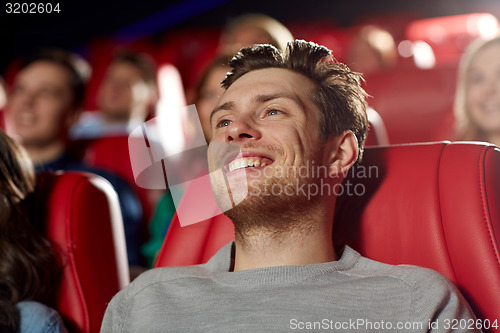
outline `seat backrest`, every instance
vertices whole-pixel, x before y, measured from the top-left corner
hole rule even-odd
[[[448,140],[452,139],[453,127],[449,128],[443,127],[443,122],[447,121],[449,114],[453,115],[453,105],[456,87],[456,81],[457,71],[455,67],[441,67],[428,70],[423,70],[416,68],[407,68],[375,73],[366,76],[366,91],[373,97],[368,99],[369,103],[380,115],[384,121],[387,131],[390,143],[394,144]]]
[[[132,186],[140,201],[143,209],[144,221],[148,221],[153,209],[148,189],[137,186],[133,173],[129,151],[129,135],[119,135],[117,136],[107,136],[98,138],[78,140],[71,142],[70,148],[74,156],[82,161],[87,165],[94,168],[104,170],[110,172],[119,176],[125,180]]]
[[[347,243],[368,258],[391,264],[412,264],[436,270],[456,284],[479,318],[495,320],[500,312],[500,172],[500,150],[493,145],[483,144],[438,142],[381,147],[367,147],[362,164],[351,170],[344,181],[345,189],[351,188],[350,196],[347,189],[337,202],[334,230],[334,242],[338,248]],[[211,219],[181,228],[175,215],[155,266],[178,266],[204,263],[219,249],[234,238],[232,223],[222,214]],[[492,328],[491,332],[500,332]],[[185,195],[189,195],[189,188]]]
[[[347,180],[359,185],[364,191],[363,195],[343,196],[338,201],[334,227],[335,243],[339,245],[347,243],[369,258],[391,264],[411,264],[434,269],[456,284],[479,318],[497,319],[500,308],[500,176],[498,172],[500,165],[500,150],[492,145],[484,144],[440,142],[442,143],[406,145],[368,149],[364,163],[351,171]]]
[[[91,332],[99,332],[101,323],[107,304],[115,294],[129,283],[129,275],[123,225],[117,195],[113,188],[105,179],[92,174],[80,172],[43,173],[37,176],[37,183],[34,206],[31,212],[33,216],[44,221],[46,235],[60,253],[63,267],[61,280],[56,294],[56,308],[63,318],[66,326],[70,332],[86,333]]]

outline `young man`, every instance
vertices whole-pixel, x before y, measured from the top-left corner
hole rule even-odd
[[[83,59],[61,50],[48,50],[40,53],[25,61],[16,76],[9,96],[5,116],[6,132],[13,137],[24,146],[33,162],[37,172],[63,170],[73,170],[93,172],[106,178],[113,186],[118,194],[123,217],[130,265],[139,265],[139,229],[142,217],[142,209],[135,193],[128,183],[112,173],[101,170],[96,170],[85,165],[80,161],[72,157],[67,148],[69,129],[80,112],[84,97],[86,79],[84,69],[88,66]]]
[[[236,241],[224,247],[205,265],[155,269],[144,274],[114,297],[107,310],[101,332],[167,331],[176,332],[257,332],[323,329],[359,332],[393,330],[400,331],[429,332],[429,321],[474,318],[472,311],[451,283],[434,271],[410,266],[391,266],[364,258],[347,246],[342,253],[336,253],[332,243],[332,224],[336,196],[330,189],[342,182],[342,176],[361,157],[367,124],[365,94],[359,84],[359,76],[333,60],[328,49],[313,43],[295,41],[282,53],[268,44],[242,49],[231,61],[232,71],[222,83],[226,91],[211,114],[213,136],[210,146],[211,165],[225,177],[211,177],[215,195],[220,205],[226,205],[225,199],[245,198],[225,213],[235,223]],[[315,195],[306,191],[313,183],[326,189]]]
[[[133,129],[142,124],[156,101],[156,67],[153,61],[143,54],[127,52],[121,53],[114,57],[107,69],[105,76],[98,89],[96,100],[99,111],[82,113],[78,121],[71,130],[70,135],[73,139],[98,137],[116,135],[128,135]]]

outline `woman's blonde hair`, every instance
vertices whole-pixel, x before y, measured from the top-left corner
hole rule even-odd
[[[496,44],[500,44],[500,35],[491,39],[479,39],[470,44],[462,56],[459,67],[456,93],[454,106],[456,139],[460,140],[475,141],[487,141],[487,134],[475,124],[471,117],[470,112],[467,107],[467,86],[468,72],[473,61],[479,52],[492,45]]]

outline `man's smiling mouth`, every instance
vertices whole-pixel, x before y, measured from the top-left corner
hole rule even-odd
[[[252,156],[248,157],[239,157],[230,162],[228,166],[228,172],[232,172],[232,171],[244,168],[251,167],[264,167],[273,163],[274,161],[268,158],[260,156]]]

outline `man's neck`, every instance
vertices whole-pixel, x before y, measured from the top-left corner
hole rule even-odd
[[[337,256],[333,247],[332,234],[333,210],[334,205],[330,205],[327,212],[322,213],[317,211],[314,217],[309,217],[318,220],[313,223],[306,223],[309,227],[305,228],[301,228],[299,223],[296,227],[286,231],[255,230],[250,232],[246,232],[244,236],[237,235],[235,244],[236,248],[234,267],[234,271],[238,271],[264,267],[292,265],[303,265],[327,262],[337,260]],[[306,218],[302,221],[312,222]]]
[[[129,122],[130,120],[131,119],[127,116],[111,116],[107,114],[103,113],[103,118],[105,123],[109,125],[120,124],[125,124]]]
[[[25,149],[26,149],[34,165],[39,165],[48,163],[56,159],[61,156],[64,152],[66,147],[65,143],[62,141],[57,141],[44,146],[34,145],[25,145]]]
[[[106,124],[110,125],[119,124],[126,124],[135,122],[144,121],[145,115],[144,117],[145,111],[138,109],[134,109],[130,112],[121,114],[112,114],[104,112],[101,112],[104,120]]]

